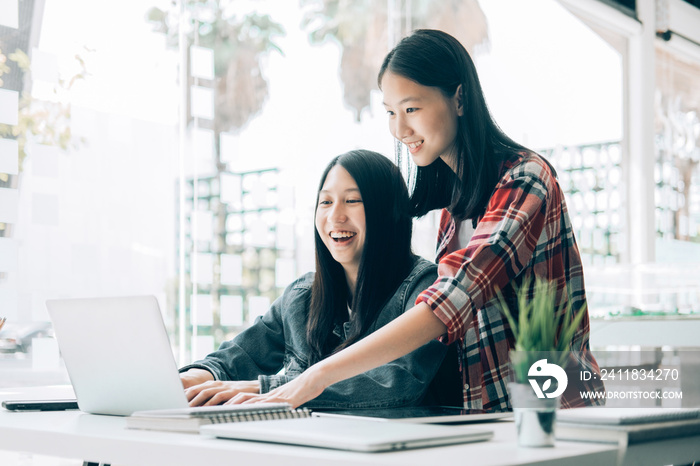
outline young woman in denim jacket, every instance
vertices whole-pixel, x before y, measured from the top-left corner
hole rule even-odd
[[[515,292],[528,277],[538,276],[556,284],[557,301],[571,303],[576,313],[586,313],[570,342],[572,362],[594,372],[599,368],[589,349],[589,326],[581,260],[562,192],[552,166],[540,156],[512,140],[499,129],[488,111],[474,64],[463,46],[453,37],[441,31],[420,30],[403,39],[385,58],[378,79],[389,121],[390,132],[396,139],[397,147],[407,149],[415,166],[415,187],[411,195],[411,212],[419,217],[434,209],[442,209],[437,248],[438,279],[419,295],[414,307],[369,337],[311,367],[300,377],[266,395],[239,397],[240,401],[285,401],[295,406],[310,400],[335,383],[393,360],[436,338],[448,344],[457,343],[460,399],[467,410],[506,411],[511,408],[506,385],[509,368],[509,352],[514,346],[514,335],[501,311],[496,291],[501,290],[510,305],[516,305]],[[575,382],[570,378],[569,388],[560,399],[563,408],[595,403],[582,398],[577,390],[601,390],[600,380]]]
[[[181,379],[192,406],[222,404],[239,394],[265,393],[297,377],[313,364],[365,337],[413,307],[418,294],[436,279],[436,265],[414,255],[411,250],[412,220],[409,214],[407,188],[398,168],[387,158],[374,152],[357,150],[333,158],[321,178],[315,214],[316,273],[308,273],[290,284],[265,315],[240,334],[203,359],[181,369]],[[329,387],[309,407],[365,408],[406,406],[420,403],[446,352],[445,345],[433,341],[394,361]],[[278,374],[284,368],[284,375]]]

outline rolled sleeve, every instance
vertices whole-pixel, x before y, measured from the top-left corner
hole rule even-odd
[[[260,393],[262,394],[267,393],[287,383],[295,378],[290,376],[279,374],[281,375],[262,375],[258,376],[258,380],[260,384]]]
[[[215,366],[211,366],[202,361],[202,363],[195,363],[184,366],[179,369],[179,373],[183,373],[191,369],[200,369],[205,370],[212,374],[215,380],[222,380],[221,374],[219,370]]]
[[[471,319],[474,307],[471,298],[462,285],[455,277],[441,277],[430,287],[421,293],[416,300],[416,304],[425,303],[429,305],[435,314],[447,327],[447,333],[437,339],[447,345],[448,345],[459,339],[466,331],[466,323]]]

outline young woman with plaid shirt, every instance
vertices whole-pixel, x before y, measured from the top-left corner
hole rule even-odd
[[[515,291],[527,277],[535,275],[555,282],[559,302],[570,302],[576,312],[587,312],[582,266],[563,194],[550,164],[540,156],[510,139],[499,129],[489,113],[473,62],[464,47],[449,34],[433,30],[419,30],[401,41],[385,58],[378,79],[392,134],[397,139],[397,154],[405,146],[417,168],[411,200],[414,215],[419,217],[434,209],[442,209],[437,249],[438,280],[419,295],[414,308],[381,329],[340,352],[317,363],[292,382],[258,397],[241,396],[237,401],[287,401],[296,407],[318,396],[328,386],[398,358],[437,337],[446,344],[457,342],[464,408],[498,412],[511,409],[507,391],[508,354],[514,345],[514,336],[500,308],[496,293],[500,289],[509,303],[514,303]],[[589,349],[589,319],[585,315],[569,346],[577,363],[590,370],[599,369]],[[580,406],[591,402],[582,400],[577,389],[598,389],[601,382],[591,381],[587,385],[575,384],[562,396],[562,407]]]

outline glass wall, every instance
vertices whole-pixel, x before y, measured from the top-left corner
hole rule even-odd
[[[296,276],[313,269],[313,210],[318,178],[331,157],[355,148],[370,148],[393,158],[394,146],[376,82],[376,71],[389,48],[415,27],[440,28],[457,36],[473,54],[489,105],[499,125],[514,139],[546,155],[558,170],[587,271],[624,262],[628,240],[626,182],[628,176],[623,131],[625,40],[590,27],[555,0],[431,1],[339,2],[327,0],[129,1],[99,6],[87,0],[3,1],[0,32],[0,315],[9,319],[0,336],[1,363],[13,372],[0,383],[16,384],[66,381],[43,303],[49,298],[154,294],[159,300],[177,361],[182,364],[202,356],[249,325]],[[659,155],[657,218],[659,236],[685,242],[697,241],[698,209],[693,151],[672,157],[662,150]],[[674,65],[674,79],[668,78],[671,59],[658,58],[660,90],[659,111],[665,119],[658,132],[659,148],[681,143],[664,135],[696,128],[685,120],[695,108],[677,104],[691,100],[683,82],[675,78],[687,69]],[[433,260],[437,217],[431,214],[415,223],[414,250]],[[21,348],[11,341],[26,330],[28,336]]]
[[[156,294],[167,317],[172,312],[167,303],[167,291],[174,275],[173,255],[176,208],[174,182],[177,172],[177,55],[144,19],[143,3],[133,1],[109,7],[91,2],[18,1],[2,3],[0,34],[0,80],[0,277],[0,315],[8,318],[0,336],[2,372],[1,385],[26,385],[67,382],[51,332],[45,302],[48,298]]]
[[[2,18],[18,18],[2,26],[3,71],[0,212],[0,293],[7,340],[28,333],[25,346],[2,356],[32,381],[64,380],[44,303],[48,298],[155,294],[159,299],[177,360],[183,364],[206,354],[261,314],[294,277],[313,268],[313,207],[317,180],[325,163],[335,155],[360,146],[392,156],[393,146],[375,80],[380,61],[393,43],[415,27],[437,27],[457,35],[474,55],[487,97],[497,120],[516,140],[545,152],[562,167],[564,179],[590,181],[575,168],[579,156],[565,148],[620,139],[618,56],[555,1],[538,2],[535,9],[516,2],[456,2],[449,8],[435,7],[434,2],[406,1],[348,4],[339,9],[325,1],[195,2],[128,2],[110,8],[85,1],[49,2],[15,2],[17,11]],[[432,259],[436,217],[429,216],[416,224],[416,251]],[[572,189],[573,216],[592,207]],[[605,114],[607,119],[591,118],[591,114]],[[576,225],[584,235],[587,222]]]
[[[661,48],[656,52],[657,66],[657,94],[655,102],[656,135],[656,145],[657,159],[655,168],[656,196],[656,231],[660,239],[670,242],[679,241],[700,244],[700,89],[697,84],[700,79],[700,61],[693,62]]]
[[[656,301],[651,305],[654,311],[674,315],[678,314],[685,315],[700,313],[700,85],[700,45],[696,45],[696,52],[694,58],[663,47],[662,42],[655,52],[656,63],[655,128],[655,161],[654,172],[655,194],[656,267],[650,273],[654,279]]]

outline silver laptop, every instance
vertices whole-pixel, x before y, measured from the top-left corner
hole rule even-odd
[[[488,430],[467,428],[460,426],[453,426],[391,422],[385,423],[362,419],[323,417],[206,425],[200,428],[200,433],[221,438],[277,443],[366,452],[376,452],[438,446],[487,440],[493,438],[493,432]]]
[[[135,411],[172,408],[186,408],[188,405],[157,301],[154,296],[48,300],[46,305],[54,327],[54,332],[81,410],[89,413],[116,415],[129,415]]]

